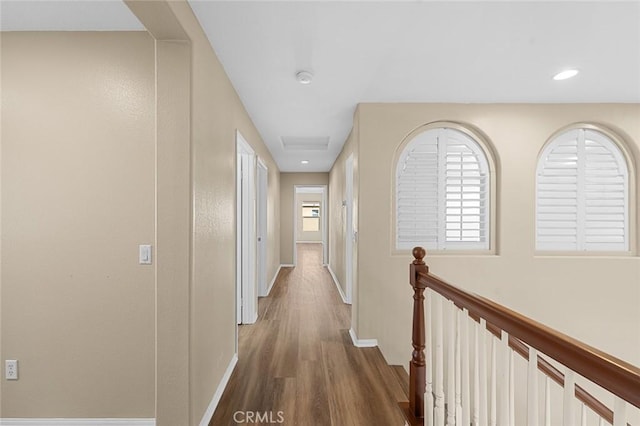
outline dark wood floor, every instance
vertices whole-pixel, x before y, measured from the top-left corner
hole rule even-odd
[[[396,402],[406,399],[408,385],[405,372],[400,368],[388,366],[377,348],[354,348],[348,333],[350,326],[350,307],[342,302],[329,273],[321,264],[321,244],[298,244],[298,266],[294,268],[283,268],[269,296],[259,300],[259,319],[254,325],[241,325],[239,335],[239,361],[210,423],[214,426],[244,424],[276,424],[314,426],[402,426],[405,422]],[[262,421],[255,421],[255,414],[261,416]]]

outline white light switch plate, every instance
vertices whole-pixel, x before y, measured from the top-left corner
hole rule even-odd
[[[140,245],[139,248],[139,264],[152,264],[152,249],[151,245]]]

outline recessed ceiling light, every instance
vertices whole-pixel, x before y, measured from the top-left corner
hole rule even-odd
[[[575,69],[569,69],[561,72],[557,74],[552,78],[555,80],[565,80],[573,77],[577,75],[579,71]]]
[[[311,72],[304,70],[300,71],[296,73],[296,78],[298,82],[302,84],[307,85],[311,83],[313,78],[313,74]]]
[[[307,164],[310,162],[307,160],[303,160],[302,159],[301,164]]]

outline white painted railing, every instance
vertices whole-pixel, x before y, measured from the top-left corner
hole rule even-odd
[[[409,423],[439,426],[467,425],[492,426],[547,426],[628,425],[627,411],[640,409],[640,369],[547,327],[491,301],[458,288],[429,273],[428,268],[423,262],[424,250],[416,247],[411,268],[411,284],[414,289],[413,359],[410,371],[411,391],[425,394],[411,397],[410,402],[401,404]],[[584,388],[600,395],[613,395],[613,411]]]

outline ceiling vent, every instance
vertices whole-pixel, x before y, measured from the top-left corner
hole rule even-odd
[[[324,151],[328,150],[329,140],[330,138],[328,136],[324,137],[285,137],[281,137],[284,150],[289,151]]]

